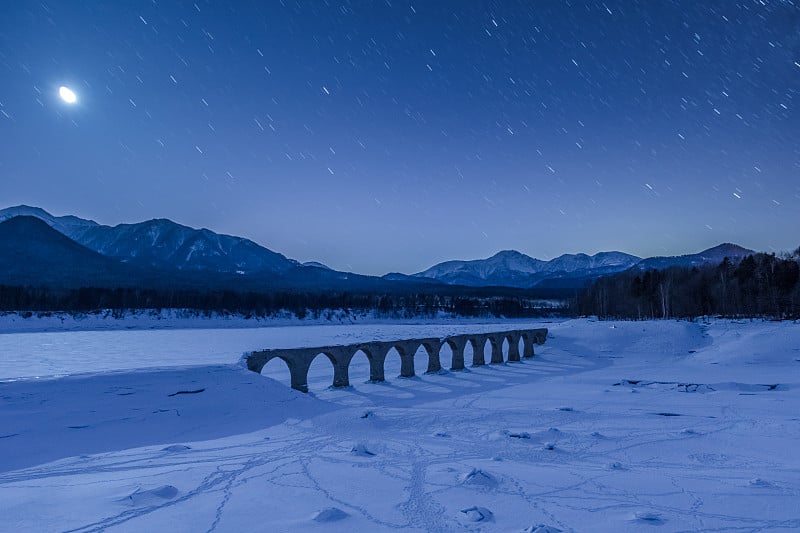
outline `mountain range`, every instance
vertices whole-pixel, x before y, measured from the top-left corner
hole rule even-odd
[[[548,261],[539,260],[513,250],[502,251],[487,259],[467,261],[447,261],[413,275],[390,273],[381,278],[336,271],[319,262],[300,263],[247,239],[184,226],[167,219],[156,219],[134,224],[104,225],[74,216],[54,216],[38,207],[19,206],[0,210],[0,284],[53,284],[61,286],[84,286],[88,283],[106,286],[210,286],[254,290],[273,288],[395,290],[442,285],[558,289],[583,287],[599,277],[635,268],[642,270],[719,263],[727,256],[735,261],[754,252],[733,244],[723,244],[696,254],[673,257],[641,258],[620,252],[602,252],[591,256],[584,254],[567,254]]]
[[[414,276],[434,279],[450,284],[473,286],[507,286],[531,288],[549,280],[578,279],[595,279],[602,276],[626,270],[641,262],[640,258],[620,252],[604,252],[591,256],[585,254],[563,255],[549,261],[539,260],[513,250],[502,251],[487,259],[467,261],[449,261],[440,263]]]
[[[583,253],[562,255],[549,261],[542,261],[513,250],[502,251],[487,259],[467,261],[449,261],[438,264],[413,276],[434,279],[448,284],[472,286],[503,286],[525,288],[571,288],[585,286],[597,278],[635,268],[643,271],[652,269],[661,270],[674,266],[687,267],[721,263],[726,257],[736,261],[755,252],[734,244],[724,243],[698,253],[680,256],[643,258],[620,252],[601,252],[591,256]]]

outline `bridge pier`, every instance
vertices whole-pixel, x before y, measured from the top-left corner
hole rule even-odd
[[[529,336],[523,336],[523,358],[526,359],[533,358],[535,354],[534,351],[534,343],[533,339]]]
[[[400,377],[406,378],[415,377],[414,358],[417,350],[421,344],[417,341],[408,341],[401,343],[395,343],[393,346],[399,354],[401,359],[401,372]]]
[[[516,334],[512,334],[506,337],[509,343],[508,356],[508,362],[519,362],[520,358],[519,345],[520,335]]]
[[[311,364],[318,352],[311,353],[309,350],[296,350],[285,354],[285,356],[280,358],[286,362],[290,371],[291,388],[303,392],[308,393],[308,388],[307,381],[308,373]]]
[[[356,351],[361,350],[367,355],[370,367],[370,382],[376,383],[385,381],[384,368],[385,359],[391,346],[386,347],[383,343],[375,342],[371,343],[361,344],[356,347]]]
[[[440,372],[442,369],[440,358],[440,351],[443,344],[441,340],[437,339],[422,339],[421,343],[428,355],[428,365],[426,371],[427,374],[436,373]]]
[[[299,367],[291,370],[291,388],[297,390],[301,392],[308,393],[307,377],[309,366],[304,367],[306,368]]]
[[[473,349],[473,357],[472,366],[474,367],[481,366],[485,365],[485,356],[484,354],[487,338],[484,334],[479,336],[475,335],[470,338]]]
[[[352,347],[342,347],[334,350],[330,350],[330,354],[326,353],[333,364],[334,370],[333,387],[350,387],[349,374],[349,368],[351,361],[357,350],[352,349]]]
[[[504,362],[503,351],[503,343],[505,339],[504,335],[495,335],[489,335],[489,340],[491,348],[491,357],[490,364],[501,364]]]
[[[445,340],[445,342],[451,349],[452,353],[451,366],[450,370],[454,371],[463,370],[465,369],[464,358],[464,351],[468,338],[465,336],[454,336]]]
[[[529,332],[529,333],[522,333],[523,343],[523,358],[529,359],[534,357],[535,355],[534,347],[537,342],[538,338],[534,334]]]

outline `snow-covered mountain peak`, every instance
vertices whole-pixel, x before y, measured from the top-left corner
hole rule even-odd
[[[611,252],[601,252],[591,256],[584,253],[572,254],[565,254],[550,261],[544,271],[553,272],[561,271],[570,273],[581,270],[590,270],[595,269],[617,267],[622,270],[629,268],[637,264],[641,259],[638,257],[620,252],[613,251]]]
[[[0,222],[19,216],[31,216],[44,221],[49,225],[58,231],[66,234],[68,229],[73,231],[98,226],[96,222],[70,215],[66,216],[54,216],[42,208],[23,205],[19,205],[0,210]]]
[[[307,267],[312,267],[319,268],[327,270],[332,270],[330,267],[320,262],[314,261],[307,261],[309,262],[304,262],[303,261],[302,266]]]

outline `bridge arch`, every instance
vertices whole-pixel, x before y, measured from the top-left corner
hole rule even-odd
[[[335,387],[340,387],[349,386],[349,376],[347,370],[349,366],[349,360],[345,366],[341,362],[336,356],[332,350],[317,350],[316,353],[309,354],[308,359],[307,368],[305,369],[306,377],[306,387],[308,384],[308,374],[314,364],[322,356],[330,362],[333,370],[333,381],[332,385]]]
[[[385,375],[383,379],[390,380],[399,377],[403,375],[405,359],[402,349],[397,347],[394,345],[389,345],[387,348],[383,358],[384,370]]]
[[[358,347],[354,347],[348,366],[348,374],[356,383],[363,382],[372,382],[372,356],[366,349]]]
[[[279,355],[267,358],[258,374],[260,374],[283,384],[295,385],[292,379],[293,373],[293,362],[291,358]]]

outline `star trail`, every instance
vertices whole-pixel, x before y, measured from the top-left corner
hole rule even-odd
[[[441,260],[479,258],[510,248],[545,260],[566,253],[618,250],[642,256],[692,253],[725,241],[774,252],[797,248],[800,223],[800,123],[797,112],[800,83],[800,6],[793,0],[731,1],[362,1],[197,2],[6,2],[0,9],[0,208],[22,203],[111,224],[161,218],[248,238],[295,259],[320,261],[334,268],[369,274],[420,271]]]

